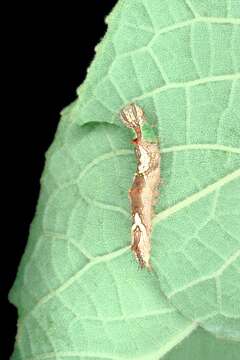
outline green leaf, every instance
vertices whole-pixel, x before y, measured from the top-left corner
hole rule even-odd
[[[240,344],[237,342],[230,342],[223,339],[218,339],[203,330],[203,329],[199,328],[188,337],[179,345],[170,352],[166,354],[163,358],[165,360],[177,360],[181,359],[208,360],[216,359],[233,360],[238,360],[239,358]]]
[[[18,308],[19,315],[17,341],[12,359],[133,359],[175,359],[204,358],[235,359],[239,350],[240,330],[240,115],[240,7],[237,2],[184,0],[161,1],[157,0],[121,0],[107,20],[110,28],[99,46],[85,82],[78,90],[79,98],[64,111],[54,142],[48,151],[45,169],[41,181],[41,192],[27,247],[10,298]],[[156,207],[152,239],[152,258],[153,272],[140,271],[130,252],[130,236],[131,218],[127,193],[136,167],[131,139],[133,134],[120,123],[118,114],[123,105],[134,101],[143,107],[151,126],[157,130],[162,154],[161,167],[162,184],[160,200]]]

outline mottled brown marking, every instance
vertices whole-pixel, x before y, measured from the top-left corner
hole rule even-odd
[[[152,218],[154,213],[153,208],[159,193],[158,189],[160,182],[160,152],[157,144],[148,142],[143,139],[141,127],[143,123],[146,119],[143,110],[135,104],[130,104],[123,109],[120,113],[121,119],[126,126],[134,129],[137,137],[131,141],[135,147],[135,151],[137,162],[137,167],[132,186],[129,192],[129,196],[131,204],[132,218],[132,244],[131,248],[141,267],[146,267],[151,270],[150,259],[151,244]]]

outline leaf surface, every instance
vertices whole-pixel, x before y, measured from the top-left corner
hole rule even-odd
[[[240,338],[240,124],[240,45],[240,8],[235,2],[183,0],[162,1],[156,0],[120,0],[108,20],[109,30],[99,46],[85,82],[78,90],[79,98],[64,111],[55,139],[47,154],[46,166],[41,181],[41,192],[27,247],[10,298],[19,310],[18,334],[13,359],[150,359],[181,359],[189,351],[194,351],[204,343],[210,353],[222,345],[235,360]],[[142,106],[150,122],[158,131],[162,155],[161,172],[163,182],[154,220],[152,259],[154,272],[139,271],[129,249],[131,220],[127,193],[136,167],[131,140],[132,134],[120,124],[118,113],[122,106],[133,101]],[[196,329],[199,325],[207,331]]]

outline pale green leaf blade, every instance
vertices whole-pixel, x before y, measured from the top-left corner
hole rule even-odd
[[[130,252],[130,219],[126,191],[135,168],[128,130],[106,124],[94,126],[86,125],[80,129],[80,135],[75,123],[70,123],[68,130],[64,129],[65,138],[64,145],[60,147],[53,147],[48,154],[47,168],[42,179],[42,190],[38,206],[38,213],[32,226],[30,240],[34,246],[28,248],[21,266],[17,281],[11,295],[12,301],[18,305],[19,319],[15,358],[26,359],[42,354],[47,358],[61,359],[67,356],[81,358],[134,358],[155,359],[163,355],[189,334],[197,325],[181,315],[166,299],[162,293],[159,282],[154,273],[140,271]]]
[[[155,0],[121,0],[108,19],[109,27],[107,35],[97,49],[97,55],[89,70],[86,82],[78,89],[79,99],[64,111],[55,140],[48,153],[37,211],[31,230],[29,243],[11,294],[11,301],[17,305],[19,313],[19,324],[14,359],[124,359],[159,359],[181,342],[189,341],[191,351],[196,351],[197,346],[194,337],[184,340],[199,324],[218,337],[235,340],[235,344],[226,342],[230,354],[234,356],[240,335],[240,235],[239,223],[240,213],[240,104],[240,11],[235,2],[217,1],[174,0],[170,2]],[[143,107],[150,122],[158,131],[162,154],[161,171],[162,177],[161,194],[154,223],[152,259],[154,273],[137,271],[137,265],[130,253],[130,214],[127,193],[135,169],[133,149],[130,143],[132,134],[120,124],[118,113],[123,105],[134,100]],[[210,342],[203,340],[207,347],[217,347],[220,340]]]
[[[208,360],[216,359],[223,360],[238,360],[239,358],[240,346],[239,342],[235,342],[227,341],[222,339],[218,339],[202,329],[198,328],[188,337],[179,345],[174,348],[163,357],[164,360],[177,360],[181,359]]]
[[[182,313],[217,335],[236,339],[240,339],[240,308],[237,300],[240,296],[240,278],[238,262],[240,247],[239,231],[240,203],[239,199],[240,153],[240,45],[240,20],[238,7],[224,1],[218,2],[204,1],[200,4],[194,1],[149,2],[143,1],[122,2],[119,25],[109,40],[115,50],[115,55],[103,79],[96,82],[87,104],[82,103],[78,121],[83,123],[95,117],[93,104],[101,103],[96,121],[107,121],[119,123],[118,112],[121,102],[137,101],[145,110],[150,122],[154,125],[158,122],[159,138],[163,155],[161,168],[164,185],[161,192],[161,200],[157,207],[159,214],[155,220],[156,225],[153,237],[157,262],[156,267],[162,287],[167,296],[172,293],[177,293],[172,300]],[[171,240],[170,253],[164,249],[168,246],[170,234],[169,227],[175,234],[175,242]],[[213,297],[204,302],[198,294],[208,292]],[[197,282],[207,276],[207,281],[201,281],[201,288],[192,286],[192,282]],[[221,278],[214,275],[229,263]],[[105,114],[101,115],[101,107],[113,114],[105,118]],[[191,293],[179,293],[180,287],[186,287]],[[187,269],[184,273],[178,272],[179,263]],[[161,220],[170,215],[171,226]],[[229,295],[229,282],[233,284],[232,295]],[[192,311],[189,311],[189,302],[186,298],[190,296]],[[214,240],[210,245],[209,231]],[[176,248],[175,257],[171,252]],[[231,267],[231,259],[236,260]],[[220,196],[226,191],[228,195]],[[216,250],[221,246],[220,253]],[[204,306],[204,311],[198,309]]]

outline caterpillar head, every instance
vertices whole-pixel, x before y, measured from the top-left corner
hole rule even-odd
[[[131,103],[126,106],[120,111],[120,117],[125,126],[135,129],[141,127],[146,120],[145,115],[141,107],[133,103]]]

